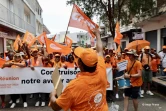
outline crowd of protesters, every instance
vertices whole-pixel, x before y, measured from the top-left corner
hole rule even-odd
[[[151,90],[152,77],[155,77],[161,74],[159,74],[160,71],[162,76],[166,76],[166,72],[164,72],[166,67],[166,46],[163,46],[163,50],[158,54],[155,49],[153,49],[148,46],[147,46],[142,50],[138,51],[134,50],[135,49],[130,50],[126,48],[122,51],[118,52],[113,49],[104,48],[103,51],[106,67],[107,68],[112,68],[113,76],[113,84],[114,90],[112,91],[107,91],[107,96],[106,98],[108,102],[113,101],[113,97],[119,98],[118,90],[119,91],[117,80],[118,82],[118,77],[120,77],[124,75],[124,77],[130,79],[133,89],[131,90],[130,88],[124,89],[124,93],[123,95],[126,101],[125,102],[126,106],[124,107],[127,107],[128,101],[127,103],[128,97],[132,97],[134,104],[137,104],[137,101],[135,101],[139,96],[143,97],[144,93],[151,95],[154,95]],[[32,69],[33,70],[35,70],[35,67],[51,67],[66,68],[64,69],[71,68],[78,68],[78,58],[74,53],[75,48],[69,55],[61,55],[61,53],[58,53],[46,54],[44,47],[40,48],[31,48],[31,50],[25,42],[22,46],[20,46],[18,51],[17,52],[12,50],[5,52],[5,59],[3,54],[0,55],[1,57],[2,58],[6,60],[6,62],[1,69],[6,68],[21,68],[28,67]],[[22,98],[23,103],[23,107],[28,107],[27,96],[27,94],[16,94],[14,95],[10,95],[11,100],[10,100],[9,104],[11,104],[10,108],[15,108],[16,104],[20,102],[20,98]],[[34,93],[36,94],[31,94],[30,98],[34,97],[36,101],[35,106],[45,106],[46,104],[46,98],[47,100],[49,94],[43,93]],[[128,64],[127,69],[123,71],[118,71],[117,63],[121,62],[127,60]],[[1,100],[2,102],[0,107],[5,108],[6,103],[5,102],[5,95],[1,95]],[[127,70],[131,70],[131,72],[130,76],[126,75]],[[132,74],[136,74],[138,73],[139,74],[132,78]],[[75,49],[79,50],[79,46]],[[137,71],[141,69],[141,72]]]

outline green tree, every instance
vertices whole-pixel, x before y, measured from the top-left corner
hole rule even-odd
[[[145,12],[153,8],[154,3],[153,0],[68,0],[67,3],[67,5],[71,5],[75,3],[76,4],[83,10],[85,14],[91,18],[96,15],[99,16],[100,16],[100,20],[107,26],[108,26],[113,37],[115,36],[115,29],[116,21],[120,21],[122,24],[123,25],[127,25],[132,22],[131,19],[136,16],[137,17],[141,17],[137,15],[139,15],[143,12]],[[107,2],[104,2],[105,1]]]

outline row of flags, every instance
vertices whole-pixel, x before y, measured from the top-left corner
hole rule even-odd
[[[54,41],[56,37],[56,35],[51,39],[53,40],[48,39],[46,33],[44,32],[40,35],[36,37],[34,35],[27,31],[24,36],[23,40],[22,41],[19,35],[18,35],[13,45],[14,49],[15,50],[17,51],[20,44],[22,47],[22,43],[26,43],[25,42],[29,45],[27,46],[30,47],[37,41],[42,45],[45,44],[48,53],[56,52],[60,52],[65,55],[71,52],[71,47],[73,42],[72,39],[66,36],[65,39],[65,44],[67,45],[62,45]],[[93,22],[90,18],[88,18],[78,6],[74,4],[73,7],[71,15],[68,26],[71,27],[82,29],[88,32],[91,36],[91,38],[95,38],[95,35],[93,33],[94,29],[99,28],[99,26]],[[115,30],[115,35],[114,42],[120,45],[121,42],[120,42],[123,37],[123,36],[120,32],[120,26],[118,22],[117,22]]]
[[[46,50],[48,54],[55,52],[59,52],[63,54],[64,55],[66,55],[70,53],[71,51],[71,47],[73,42],[72,39],[66,36],[65,39],[65,44],[67,45],[62,45],[54,41],[56,36],[53,37],[52,40],[48,39],[46,33],[44,32],[40,35],[36,37],[32,36],[34,35],[32,34],[31,33],[27,31],[24,36],[23,40],[22,41],[19,35],[18,35],[13,45],[14,50],[17,51],[20,44],[21,47],[23,43],[27,43],[29,48],[30,47],[37,41],[42,45],[44,45],[42,44],[46,45]]]

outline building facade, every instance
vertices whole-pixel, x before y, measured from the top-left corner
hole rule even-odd
[[[142,31],[144,35],[144,39],[150,42],[151,49],[152,48],[158,49],[156,50],[159,51],[161,50],[163,45],[166,45],[166,0],[156,0],[157,5],[156,6],[153,10],[149,10],[149,12],[150,14],[141,18],[138,20],[136,22],[137,27],[141,27]],[[143,16],[146,13],[142,13]]]
[[[70,33],[68,30],[67,35],[67,36],[73,40],[73,46],[72,44],[73,47],[80,46],[85,47],[90,45],[91,43],[91,38],[89,34],[85,32],[80,32]],[[55,41],[59,43],[64,43],[64,40],[66,32],[59,32],[61,33],[57,34],[56,35]],[[53,38],[54,36],[55,35],[50,35],[49,38]]]
[[[27,30],[36,36],[43,32],[43,25],[42,10],[37,0],[0,0],[0,52],[3,52],[8,50],[9,48],[9,44],[12,44],[14,41],[17,35],[19,35],[22,37]]]

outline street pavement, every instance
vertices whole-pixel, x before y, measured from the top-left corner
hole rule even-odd
[[[166,111],[166,97],[160,95],[156,93],[155,94],[154,96],[150,96],[145,94],[145,97],[144,98],[140,98],[138,99],[139,103],[139,111]],[[28,106],[30,107],[26,108],[23,108],[22,103],[21,101],[19,104],[17,104],[16,108],[12,109],[8,108],[10,107],[9,103],[5,109],[0,109],[0,111],[52,111],[52,109],[46,106],[47,107],[35,107],[34,104],[35,104],[35,100],[33,99],[28,99]],[[123,111],[123,99],[122,94],[120,94],[120,98],[118,100],[117,99],[115,103],[119,105],[119,111]],[[129,100],[129,111],[134,111],[133,104],[132,105],[132,100]],[[109,107],[111,106],[111,103],[108,103]],[[111,111],[110,109],[109,111]]]

